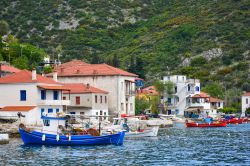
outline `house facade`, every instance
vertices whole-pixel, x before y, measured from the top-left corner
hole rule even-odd
[[[182,75],[173,75],[171,76],[164,76],[163,78],[163,82],[172,82],[174,85],[174,93],[171,95],[165,96],[163,97],[164,103],[166,103],[167,110],[167,114],[173,114],[180,115],[184,115],[184,111],[187,107],[188,103],[188,98],[193,95],[201,93],[200,92],[200,81],[197,79],[187,79],[186,76]]]
[[[243,94],[242,97],[242,116],[245,116],[246,114],[246,109],[249,108],[250,108],[250,92],[247,92]]]
[[[108,116],[108,92],[105,91],[91,86],[89,84],[75,83],[74,83],[63,84],[65,88],[71,90],[69,91],[64,91],[63,94],[63,99],[65,100],[69,100],[71,101],[69,106],[67,106],[67,113],[72,114],[78,115],[97,116]],[[69,95],[70,92],[70,97]]]
[[[49,115],[56,115],[57,112],[63,112],[63,105],[69,105],[71,101],[67,100],[62,100],[62,91],[68,90],[63,87],[63,85],[58,83],[51,79],[42,76],[37,74],[35,70],[31,71],[23,70],[19,72],[5,77],[0,79],[0,118],[11,119],[17,119],[17,113],[21,112],[20,113],[25,116],[22,122],[28,125],[38,125],[42,124],[41,116],[46,114]]]
[[[166,96],[163,97],[163,100],[167,108],[167,114],[173,114],[187,117],[191,117],[194,115],[198,115],[196,114],[207,116],[211,116],[213,117],[217,115],[217,110],[221,108],[223,108],[223,100],[218,99],[210,96],[206,93],[200,91],[201,87],[200,86],[200,81],[197,79],[189,79],[184,75],[173,75],[171,76],[167,76],[163,77],[163,81],[166,82],[171,81],[174,85],[174,93],[170,95]]]
[[[135,113],[135,79],[138,75],[133,74],[117,68],[110,66],[106,64],[88,64],[82,61],[74,60],[69,62],[62,64],[56,67],[56,70],[59,82],[68,83],[81,83],[88,84],[91,86],[104,90],[108,92],[108,109],[110,115],[119,115],[123,114],[134,115]],[[48,77],[52,77],[52,74],[49,74]]]

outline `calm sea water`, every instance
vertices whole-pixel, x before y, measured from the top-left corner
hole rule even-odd
[[[132,140],[126,140],[123,146],[115,146],[111,145],[107,146],[81,147],[64,147],[42,146],[23,146],[21,139],[13,139],[9,145],[0,145],[0,165],[60,165],[64,166],[73,165],[246,165],[250,166],[250,124],[236,125],[223,128],[208,128],[204,129],[198,128],[185,128],[184,124],[177,124],[172,128],[161,130],[158,138],[148,138]]]

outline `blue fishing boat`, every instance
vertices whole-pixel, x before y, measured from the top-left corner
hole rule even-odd
[[[59,131],[61,127],[61,130],[64,124],[65,126],[66,119],[64,118],[50,117],[46,117],[42,117],[44,123],[43,127],[41,131],[30,131],[30,129],[27,129],[23,124],[19,125],[19,131],[24,144],[43,145],[57,145],[80,146],[101,145],[123,145],[123,144],[125,133],[124,131],[119,132],[114,134],[95,136],[88,133],[73,135],[71,133],[63,134]],[[55,133],[57,134],[52,134]]]

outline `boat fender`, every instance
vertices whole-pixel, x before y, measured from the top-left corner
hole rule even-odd
[[[211,124],[209,123],[208,123],[209,125]]]
[[[46,137],[46,135],[44,133],[42,136],[42,141],[45,141]]]
[[[57,133],[56,140],[59,141],[59,137],[60,138],[58,134]]]
[[[198,123],[195,124],[198,126]]]
[[[71,141],[71,136],[70,134],[68,140]]]

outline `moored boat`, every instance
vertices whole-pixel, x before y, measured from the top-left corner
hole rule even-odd
[[[227,123],[225,122],[218,122],[204,123],[189,122],[186,122],[186,127],[198,127],[202,128],[209,127],[226,127],[227,125]]]
[[[71,146],[76,145],[81,146],[86,145],[84,146],[97,145],[107,145],[111,144],[116,145],[123,145],[123,144],[125,133],[124,131],[121,131],[114,134],[101,135],[97,135],[89,133],[85,133],[74,135],[73,135],[69,132],[66,133],[68,134],[63,134],[63,132],[59,132],[60,128],[61,130],[65,124],[66,119],[64,118],[48,117],[42,117],[42,118],[44,122],[43,129],[40,131],[31,131],[24,126],[25,125],[20,125],[19,127],[19,131],[24,144],[46,145],[66,145]]]
[[[226,117],[226,118],[221,121],[223,121],[227,123],[228,124],[238,124],[247,123],[248,121],[248,119],[246,118],[242,118],[230,117]]]

